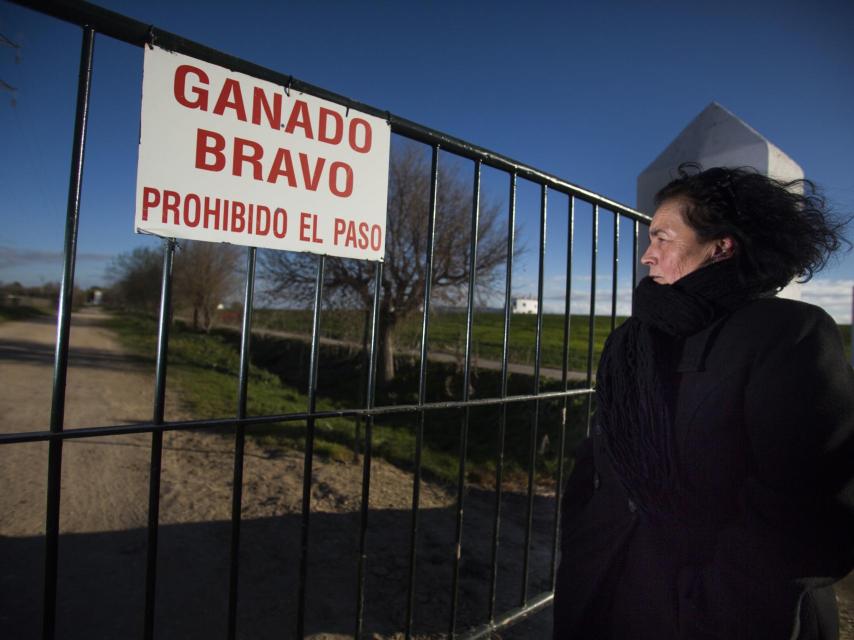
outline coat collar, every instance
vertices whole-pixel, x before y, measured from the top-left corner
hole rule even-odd
[[[704,370],[705,360],[708,353],[710,343],[723,322],[726,316],[720,318],[700,331],[685,338],[683,344],[681,354],[677,366],[677,372],[682,373],[695,372]]]

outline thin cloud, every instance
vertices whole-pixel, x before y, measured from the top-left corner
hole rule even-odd
[[[29,265],[58,264],[62,262],[63,256],[62,251],[51,251],[35,249],[26,249],[0,245],[0,270]],[[102,262],[113,258],[112,254],[78,252],[76,258],[78,262]]]
[[[574,289],[571,295],[570,304],[571,314],[588,314],[590,303],[590,289]],[[597,290],[595,310],[596,315],[611,315],[612,295],[610,290]],[[544,311],[548,313],[563,313],[565,306],[565,293],[561,292],[560,294],[544,296]],[[632,290],[618,290],[616,302],[616,314],[622,316],[630,315]]]
[[[844,324],[851,323],[852,305],[852,295],[854,295],[854,280],[848,279],[840,279],[836,280],[828,279],[815,279],[801,285],[801,300],[821,307],[835,319],[837,323]]]

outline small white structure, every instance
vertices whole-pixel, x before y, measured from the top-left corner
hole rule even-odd
[[[638,177],[636,209],[651,215],[654,211],[654,197],[658,190],[678,176],[677,167],[684,162],[698,162],[703,168],[751,166],[764,175],[786,181],[804,178],[804,172],[798,164],[744,121],[716,102],[712,102],[697,116],[681,132]],[[781,297],[800,299],[800,285],[793,283],[780,293]],[[648,237],[642,232],[639,239],[639,260],[648,245]],[[639,264],[637,271],[639,279],[647,275],[647,268]]]
[[[538,311],[538,301],[534,298],[512,298],[512,304],[511,311],[515,314],[536,314]]]

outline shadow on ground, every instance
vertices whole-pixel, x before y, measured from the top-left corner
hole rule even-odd
[[[146,530],[61,535],[57,625],[57,639],[140,637],[143,621],[146,545]],[[156,638],[223,638],[226,630],[231,523],[225,521],[193,524],[162,525],[160,529],[155,629]],[[242,522],[237,636],[246,639],[296,638],[300,536],[302,519],[297,513]],[[305,635],[326,637],[353,636],[355,628],[359,513],[314,513],[311,518]],[[411,512],[407,510],[377,510],[370,513],[368,527],[368,555],[365,588],[364,638],[391,637],[405,629]],[[453,508],[420,510],[413,629],[417,637],[444,637],[448,633],[456,514]],[[0,637],[23,639],[40,637],[44,541],[42,537],[0,538]],[[474,490],[468,494],[460,577],[457,631],[482,624],[488,618],[492,564],[493,492]],[[500,561],[497,574],[496,613],[520,605],[527,500],[523,494],[505,494],[502,508]],[[549,589],[553,500],[536,498],[528,593],[532,596]]]

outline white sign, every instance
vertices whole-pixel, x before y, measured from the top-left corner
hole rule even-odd
[[[146,46],[145,55],[135,219],[136,231],[164,236],[324,254],[360,259],[383,260],[385,238],[390,132],[387,121],[324,100],[173,52]]]

